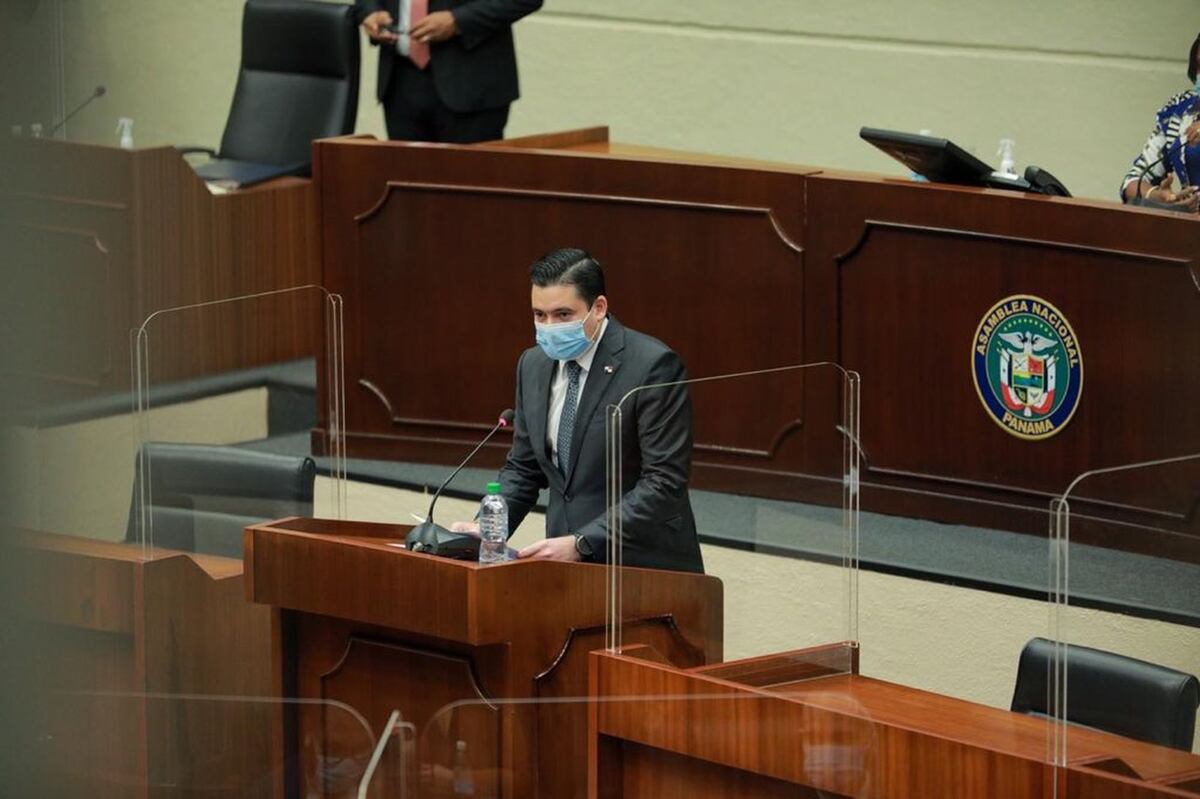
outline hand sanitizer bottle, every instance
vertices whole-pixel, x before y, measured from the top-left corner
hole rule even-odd
[[[997,154],[1001,160],[1000,167],[996,174],[1002,177],[1015,179],[1019,177],[1015,171],[1015,141],[1011,138],[1000,138],[999,147]]]
[[[116,131],[119,135],[119,145],[122,149],[131,150],[134,148],[133,135],[133,122],[132,118],[122,117],[118,119]]]

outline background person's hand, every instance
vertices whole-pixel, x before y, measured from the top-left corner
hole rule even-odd
[[[384,26],[392,25],[394,21],[389,12],[385,10],[379,10],[368,15],[363,19],[362,26],[363,30],[372,41],[390,43],[395,43],[399,38],[396,34],[383,30]]]
[[[1183,210],[1194,212],[1200,211],[1200,194],[1197,194],[1195,186],[1188,186],[1178,191],[1174,190],[1174,174],[1168,174],[1166,178],[1157,186],[1152,189],[1149,198],[1157,202],[1176,206]]]
[[[566,535],[544,539],[520,550],[517,558],[524,559],[544,559],[562,561],[579,561],[580,557],[575,547],[575,539],[573,535]]]
[[[450,527],[451,532],[460,533],[470,533],[478,535],[481,531],[478,522],[455,521]]]
[[[418,22],[410,31],[410,37],[415,41],[426,43],[435,43],[444,41],[458,34],[459,30],[455,19],[452,13],[448,11],[437,11],[429,14]]]

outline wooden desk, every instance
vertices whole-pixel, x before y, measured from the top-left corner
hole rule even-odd
[[[3,311],[25,347],[14,348],[13,357],[39,379],[43,402],[58,396],[73,398],[126,389],[130,382],[130,332],[156,310],[320,282],[316,239],[312,231],[315,208],[312,182],[291,177],[223,195],[212,195],[177,151],[169,147],[128,150],[53,140],[6,138],[0,143],[0,237],[12,283],[6,288]],[[272,305],[279,319],[263,324],[264,307],[221,314],[215,311],[160,332],[151,366],[156,382],[313,355],[322,319],[304,303]]]
[[[411,553],[399,547],[409,526],[303,519],[290,519],[246,528],[247,596],[273,608],[276,695],[303,702],[279,717],[278,759],[289,764],[281,794],[301,797],[324,786],[326,796],[355,796],[356,779],[331,783],[323,763],[354,762],[359,776],[376,738],[394,709],[418,730],[417,758],[421,763],[451,767],[457,740],[468,741],[467,760],[482,775],[475,786],[483,796],[559,798],[582,795],[586,785],[587,719],[587,652],[604,646],[606,568],[599,565],[524,560],[487,567]],[[682,662],[697,665],[721,659],[722,585],[715,577],[630,568],[624,579],[625,638],[651,644]],[[397,762],[390,750],[376,779],[391,789],[420,781],[413,765]],[[327,727],[330,703],[355,709],[372,731]]]
[[[1048,796],[1056,775],[1048,764],[1053,731],[1047,721],[849,673],[814,676],[805,665],[814,659],[814,650],[753,659],[749,671],[770,679],[738,679],[738,662],[707,668],[676,668],[645,647],[628,647],[620,654],[592,652],[592,698],[596,701],[590,717],[592,797],[672,799],[715,796],[816,797],[818,790],[845,796],[915,799],[950,796],[959,799],[1041,799]],[[1070,766],[1059,773],[1061,796],[1095,799],[1159,799],[1200,795],[1200,756],[1095,731],[1071,727],[1068,732]]]
[[[171,791],[223,792],[227,795],[254,796],[270,767],[270,708],[263,700],[270,695],[269,611],[245,602],[240,560],[162,550],[144,554],[140,546],[20,531],[0,539],[0,598],[6,643],[0,647],[0,673],[5,674],[5,735],[11,736],[1,757],[12,760],[5,772],[5,792],[23,796],[144,797]]]
[[[589,248],[605,265],[612,310],[624,323],[664,340],[680,353],[693,378],[825,360],[862,374],[863,481],[910,491],[901,497],[864,487],[862,508],[1046,535],[1045,514],[1007,512],[1012,503],[1045,511],[1050,499],[1086,470],[1200,451],[1200,420],[1191,398],[1200,395],[1200,220],[1101,202],[921,183],[880,176],[690,154],[610,142],[602,128],[464,147],[348,139],[320,140],[314,147],[324,285],[346,297],[347,444],[352,455],[450,463],[487,429],[496,409],[512,404],[515,359],[533,342],[529,323],[527,267],[538,255],[567,243]],[[798,499],[790,474],[835,475],[841,464],[840,395],[812,378],[720,395],[716,387],[696,388],[693,486]],[[1043,441],[1018,440],[993,421],[979,401],[969,360],[977,327],[988,308],[1015,292],[1045,297],[1067,314],[1082,347],[1086,382],[1077,412],[1060,433]],[[1183,475],[1171,486],[1150,482],[1128,495],[1107,497],[1150,526],[1200,535],[1194,508],[1200,475]],[[1172,557],[1195,558],[1197,548],[1160,536],[1087,529],[1082,523],[1072,528],[1075,538]],[[481,463],[499,464],[508,445],[502,434],[481,453]],[[476,391],[447,390],[469,374]]]

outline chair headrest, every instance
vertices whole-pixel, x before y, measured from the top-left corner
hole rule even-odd
[[[1067,716],[1069,721],[1141,740],[1191,750],[1197,707],[1200,703],[1200,683],[1195,676],[1163,666],[1114,653],[1077,645],[1066,645]],[[1033,638],[1021,653],[1012,707],[1016,712],[1048,714],[1050,677],[1055,655],[1055,643],[1043,638]]]
[[[316,468],[314,460],[307,457],[295,457],[229,447],[190,444],[149,443],[143,447],[153,496],[161,498],[182,495],[241,498],[258,498],[312,503]]]
[[[358,32],[352,5],[306,0],[247,0],[243,16],[241,65],[243,69],[345,78],[355,77],[358,59]]]

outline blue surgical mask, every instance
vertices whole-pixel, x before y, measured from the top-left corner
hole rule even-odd
[[[572,360],[585,353],[592,343],[584,329],[584,322],[591,316],[592,310],[583,319],[559,323],[535,323],[535,337],[538,344],[549,358],[556,360]]]

